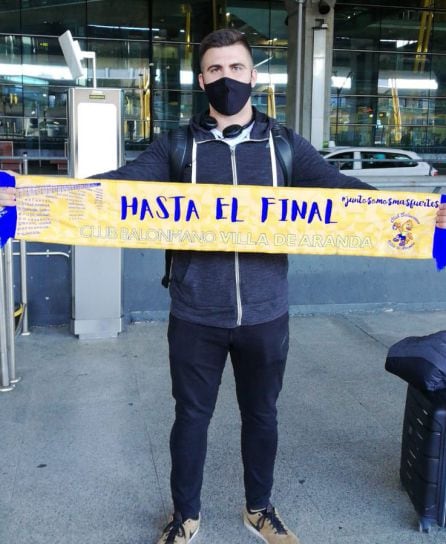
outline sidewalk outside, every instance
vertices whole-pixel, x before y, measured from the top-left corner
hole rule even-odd
[[[17,375],[23,378],[14,391],[0,395],[0,542],[9,544],[153,544],[170,513],[168,440],[173,413],[167,357],[166,322],[134,323],[116,339],[82,342],[70,335],[67,328],[35,328],[30,336],[16,339]],[[383,370],[388,346],[406,336],[427,334],[446,328],[446,312],[385,312],[381,313],[292,317],[290,351],[284,386],[279,405],[280,438],[273,500],[287,524],[296,531],[303,544],[446,544],[446,530],[434,529],[430,535],[417,533],[417,515],[399,483],[399,457],[406,384]],[[209,445],[202,499],[202,525],[195,544],[250,544],[259,541],[242,526],[243,489],[239,439],[240,426],[232,373],[228,363],[209,435]]]

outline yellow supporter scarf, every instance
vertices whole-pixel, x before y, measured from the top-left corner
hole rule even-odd
[[[275,253],[330,254],[423,259],[432,258],[435,233],[435,218],[441,195],[410,192],[371,191],[354,189],[320,189],[149,182],[102,180],[36,176],[16,176],[17,198],[17,214],[14,237],[21,240],[91,246]],[[3,244],[7,236],[5,228],[0,222],[0,232]],[[443,248],[443,242],[436,240],[437,250]]]

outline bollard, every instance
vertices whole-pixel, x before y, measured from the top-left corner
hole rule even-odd
[[[11,238],[4,246],[4,260],[5,264],[4,268],[5,284],[5,313],[7,348],[7,357],[9,365],[9,379],[10,383],[14,384],[19,382],[21,378],[16,377],[15,344],[15,327],[14,308],[15,304],[14,299],[14,286],[13,263],[12,240]]]
[[[6,307],[5,294],[5,284],[4,263],[3,250],[0,250],[0,392],[6,392],[14,389],[15,385],[10,383],[9,371],[7,347]]]
[[[27,255],[26,242],[21,240],[20,243],[20,264],[21,286],[21,301],[23,306],[22,331],[21,333],[24,337],[30,335],[28,321],[28,304],[27,281]]]
[[[27,266],[26,241],[20,241],[20,262],[21,284],[21,301],[23,305],[22,336],[26,336],[30,334],[29,330],[28,319],[28,305],[27,282]],[[28,176],[28,156],[25,151],[23,154],[23,174]]]

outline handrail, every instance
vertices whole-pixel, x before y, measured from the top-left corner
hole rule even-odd
[[[26,151],[27,157],[28,161],[33,160],[31,161],[54,160],[64,160],[68,161],[68,157],[64,156],[56,155],[52,156],[44,155],[34,155],[30,156],[28,151]],[[23,161],[23,155],[0,155],[0,160],[12,160]]]
[[[420,158],[401,158],[395,159],[367,158],[343,157],[345,158],[327,157],[326,155],[322,156],[329,162],[355,162],[378,163],[410,163],[427,162],[430,164],[431,162],[442,163],[446,163],[446,157],[437,159],[418,157]],[[347,150],[346,153],[350,153]],[[411,168],[408,165],[407,168]]]
[[[360,157],[344,158],[328,157],[324,154],[325,159],[330,162],[359,162],[394,163],[409,163],[428,162],[429,164],[433,162],[441,164],[446,164],[446,153],[444,158],[439,157],[431,158],[433,157],[425,158],[421,156],[418,158],[405,158],[393,159],[369,158],[365,159]],[[29,155],[30,151],[25,151],[28,161],[69,161],[68,156],[56,155]],[[0,155],[0,160],[10,160],[23,161],[23,155]],[[323,150],[325,152],[330,153],[333,151]],[[132,157],[128,156],[128,160],[132,160]],[[435,155],[435,153],[430,153],[427,155]],[[343,149],[339,149],[340,153]]]
[[[376,176],[375,177],[369,176],[358,176],[358,179],[367,183],[378,189],[389,190],[393,189],[398,190],[404,190],[402,189],[412,190],[415,188],[432,188],[431,193],[442,193],[441,188],[446,186],[446,176],[440,176],[444,179],[440,180],[438,176],[428,178],[433,181],[408,180],[407,178],[401,179],[392,179],[386,178],[386,179]],[[421,177],[425,178],[428,176],[423,176]]]

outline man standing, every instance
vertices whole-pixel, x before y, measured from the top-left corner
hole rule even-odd
[[[276,403],[282,386],[289,341],[288,323],[287,256],[280,254],[174,251],[170,274],[171,307],[168,330],[169,354],[173,396],[175,400],[175,419],[170,438],[173,514],[157,544],[188,544],[198,532],[200,521],[200,497],[207,444],[207,431],[213,412],[226,359],[230,356],[235,376],[236,392],[241,415],[241,445],[246,503],[243,514],[244,524],[249,530],[269,544],[298,544],[299,540],[286,526],[271,503],[274,467],[278,440]],[[244,35],[232,29],[222,29],[209,34],[201,43],[199,84],[209,99],[209,111],[191,119],[192,149],[180,181],[195,183],[277,186],[284,185],[284,173],[277,162],[272,130],[277,122],[252,108],[250,95],[257,76],[253,65],[251,49]],[[310,144],[298,135],[290,132],[293,166],[292,186],[370,188],[358,180],[345,176],[326,162]],[[164,181],[171,179],[169,137],[164,135],[152,144],[130,164],[96,177],[133,180]],[[0,205],[15,205],[14,189],[1,189]],[[446,210],[441,220],[446,227]]]
[[[218,252],[177,251],[173,253],[170,275],[171,308],[168,331],[169,353],[173,395],[175,399],[175,418],[170,439],[173,516],[164,529],[158,544],[188,544],[198,532],[200,521],[200,497],[207,444],[207,431],[213,412],[226,359],[229,354],[234,370],[237,397],[241,415],[241,443],[246,501],[243,518],[248,529],[269,544],[298,544],[299,540],[286,526],[270,502],[278,437],[276,404],[282,385],[289,340],[288,329],[287,255]],[[257,78],[250,47],[244,35],[235,30],[223,29],[209,34],[201,43],[199,53],[201,71],[198,82],[209,99],[209,111],[190,120],[190,131],[193,137],[191,154],[181,182],[275,186],[284,184],[284,173],[278,165],[271,128],[277,123],[251,106],[251,91]],[[326,162],[307,141],[292,132],[293,176],[291,186],[369,187],[356,179],[344,176]],[[121,179],[169,180],[169,139],[165,136],[156,141],[132,163],[118,170],[100,176]]]

